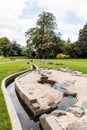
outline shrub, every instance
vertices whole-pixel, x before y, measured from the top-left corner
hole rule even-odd
[[[61,54],[57,54],[56,57],[58,59],[65,59],[69,58],[69,55],[64,54],[60,53]]]

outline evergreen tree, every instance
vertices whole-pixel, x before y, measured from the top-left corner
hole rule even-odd
[[[87,56],[87,23],[86,23],[83,28],[84,29],[80,29],[79,33],[79,37],[76,45],[77,50],[77,54],[79,57],[86,58]]]
[[[71,43],[71,41],[69,37],[67,40],[67,43]]]

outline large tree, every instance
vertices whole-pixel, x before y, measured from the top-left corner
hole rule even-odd
[[[32,53],[33,51],[37,53],[35,54],[39,57],[37,58],[49,58],[51,54],[52,55],[56,55],[54,53],[55,51],[53,50],[58,42],[61,40],[59,39],[58,39],[54,31],[57,28],[55,16],[51,13],[47,12],[42,12],[42,14],[40,14],[36,24],[36,27],[34,28],[30,28],[25,34],[25,35],[27,38],[27,44],[28,52]]]
[[[4,37],[0,38],[0,55],[7,56],[7,46],[10,42],[10,41],[7,37]]]
[[[80,29],[79,33],[79,37],[76,45],[77,49],[77,55],[80,57],[86,58],[87,56],[87,23],[86,23],[83,28],[84,29]]]
[[[54,28],[55,30],[57,26],[56,21],[56,19],[54,15],[52,13],[46,12],[41,12],[43,13],[39,15],[39,19],[37,21],[37,26],[40,28],[41,32],[42,35],[47,34],[50,36],[50,35],[54,30]]]
[[[7,55],[10,56],[18,56],[19,55],[20,57],[22,50],[22,49],[20,45],[15,41],[13,41],[13,42],[8,44],[7,49]]]

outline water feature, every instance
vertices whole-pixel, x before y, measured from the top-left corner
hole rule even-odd
[[[57,90],[63,93],[65,93],[70,92],[68,90],[62,87],[60,87],[55,83],[52,87]]]
[[[56,82],[52,87],[57,90],[63,93],[67,93],[67,95],[67,96],[64,96],[62,100],[58,105],[58,110],[65,110],[70,107],[74,105],[77,101],[77,98],[71,94],[71,96],[69,95],[68,97],[68,94],[70,94],[70,92],[66,89],[62,87],[59,87]]]
[[[13,81],[11,84],[7,86],[7,90],[11,98],[14,105],[16,111],[19,119],[21,123],[23,130],[42,130],[39,125],[38,116],[37,118],[33,118],[32,115],[32,114],[29,109],[20,99],[17,95],[16,91],[15,90],[15,85]]]
[[[17,92],[15,90],[15,85],[13,81],[12,84],[11,82],[8,86],[7,84],[7,90],[11,98],[13,103],[19,119],[21,123],[23,130],[42,130],[42,129],[39,124],[39,117],[35,117],[37,118],[33,117],[33,116],[30,110],[29,109],[20,98],[17,94]],[[65,110],[69,107],[76,103],[77,101],[76,97],[70,96],[66,96],[68,97],[63,97],[62,101],[58,104],[58,108],[56,109],[61,110]],[[53,88],[64,93],[64,92],[68,92],[68,90],[64,88],[61,88],[57,86],[56,85],[54,81],[50,81],[50,84],[51,82]],[[45,82],[48,84],[49,84],[49,81]],[[41,83],[40,81],[39,83]]]
[[[41,77],[40,81],[37,81],[42,84],[47,84],[54,88],[54,89],[63,93],[64,95],[63,99],[62,100],[58,105],[58,108],[56,109],[61,110],[65,110],[70,107],[74,105],[77,101],[76,94],[73,95],[73,94],[68,91],[68,90],[64,88],[59,86],[57,82],[56,84],[56,81],[51,80],[47,80],[49,79],[45,77],[47,76],[42,76],[44,77]],[[65,97],[65,95],[66,95],[66,96]]]

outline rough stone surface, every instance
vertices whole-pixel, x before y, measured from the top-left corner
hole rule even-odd
[[[81,108],[77,106],[73,106],[75,107],[70,107],[67,111],[72,113],[76,115],[74,116],[81,117],[82,117],[85,113],[84,109]]]
[[[57,117],[59,117],[67,114],[65,113],[67,112],[60,110],[53,110],[55,111],[51,112],[51,115],[53,115]]]
[[[87,121],[84,121],[80,122],[75,122],[68,125],[66,130],[87,130]]]
[[[50,116],[46,116],[45,114],[40,117],[40,121],[41,125],[44,130],[62,130],[61,126],[57,121],[55,117],[51,115]]]
[[[87,101],[84,101],[82,104],[82,108],[87,109]]]
[[[40,109],[40,107],[38,103],[32,103],[32,106],[34,110]]]
[[[81,76],[82,74],[82,72],[76,71],[72,71],[72,73],[70,74],[77,76]]]
[[[51,70],[50,68],[51,73],[52,71],[51,77],[49,77],[50,80],[54,80],[57,81],[59,87],[62,87],[66,89],[72,93],[78,94],[76,96],[78,101],[75,105],[79,107],[76,108],[75,106],[73,111],[72,113],[68,111],[66,111],[66,115],[59,116],[58,117],[56,113],[54,113],[54,117],[51,118],[57,117],[56,118],[57,122],[61,125],[62,129],[62,130],[66,130],[66,127],[68,129],[67,130],[87,130],[86,123],[87,125],[87,101],[86,103],[87,99],[87,79],[86,74],[82,74],[78,72],[75,72],[73,75],[73,70],[67,69],[62,69],[62,72],[60,68],[59,71],[55,70]],[[74,125],[67,127],[70,124],[74,123],[72,122],[76,123],[75,122],[79,122],[79,124],[77,123],[74,127]],[[80,107],[84,106],[82,107],[85,109],[85,113],[84,114],[84,110]],[[77,76],[78,75],[80,76]]]
[[[56,114],[49,116],[50,115],[46,115],[46,121],[44,118],[40,121],[45,123],[43,124],[42,122],[41,124],[44,129],[44,130],[56,130],[54,123],[51,123],[55,121],[58,122],[59,129],[57,126],[57,130],[59,130],[62,128],[62,130],[66,130],[66,128],[70,129],[68,128],[74,129],[72,130],[78,130],[74,128],[73,128],[74,126],[71,128],[72,127],[68,124],[77,123],[76,126],[78,129],[79,130],[87,130],[87,127],[83,128],[84,125],[83,124],[87,122],[87,109],[86,105],[87,97],[87,78],[86,74],[82,74],[79,72],[75,72],[71,69],[70,68],[64,69],[55,69],[51,68],[49,69],[41,69],[37,71],[33,72],[30,74],[28,74],[19,78],[18,81],[22,89],[26,91],[27,95],[30,94],[33,99],[36,99],[36,102],[34,102],[31,104],[35,103],[34,106],[36,108],[37,114],[39,110],[43,111],[43,107],[45,111],[46,110],[54,106],[60,101],[61,101],[61,97],[62,98],[60,93],[57,93],[57,89],[54,93],[54,89],[50,87],[47,82],[44,84],[39,83],[37,82],[41,80],[41,74],[48,74],[48,79],[46,80],[53,81],[54,81],[58,83],[58,87],[63,87],[63,88],[68,90],[71,94],[77,94],[76,97],[78,101],[77,102],[74,106],[78,106],[78,107],[73,109],[73,112],[66,111],[66,115],[59,116],[60,114],[57,116]],[[40,104],[40,110],[39,108],[37,104],[37,103]],[[50,128],[51,125],[53,129]],[[82,109],[80,108],[84,108],[84,110]],[[79,126],[78,128],[78,124],[79,122]],[[53,119],[50,121],[48,120]],[[85,110],[85,114],[84,112]]]
[[[39,83],[38,82],[41,78],[41,77],[40,73],[36,70],[34,71],[32,71],[24,75],[17,78],[16,81],[16,89],[20,95],[22,99],[28,106],[34,114],[35,115],[43,113],[53,109],[56,107],[57,107],[58,103],[62,100],[63,96],[63,94],[62,93],[57,91],[48,85]],[[48,77],[46,76],[45,76],[46,78]]]
[[[84,77],[87,77],[87,74],[83,74],[80,76]]]
[[[75,85],[76,81],[77,80],[66,80],[57,84],[59,85],[58,86],[62,87],[65,86],[63,87],[68,86]]]

